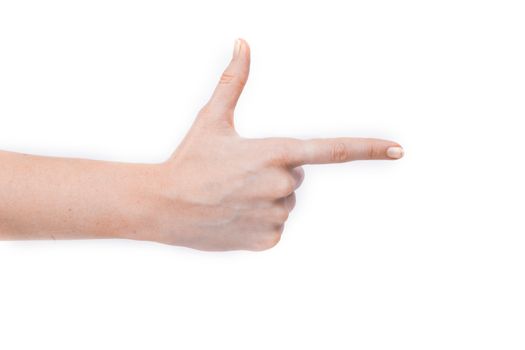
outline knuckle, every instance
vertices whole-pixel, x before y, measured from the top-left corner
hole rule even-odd
[[[281,233],[279,232],[272,234],[270,240],[269,238],[268,247],[270,248],[274,247],[280,242],[281,238]]]
[[[262,251],[270,249],[274,247],[280,242],[281,236],[281,232],[280,230],[277,232],[272,232],[259,240],[255,243],[254,244],[252,248],[253,251]]]
[[[289,211],[293,210],[295,208],[296,202],[296,197],[295,193],[293,193],[289,195],[286,201],[287,201],[287,207]]]
[[[331,146],[331,151],[330,157],[333,162],[342,162],[348,159],[349,159],[349,151],[346,145],[342,142],[338,142]]]
[[[275,194],[279,197],[284,197],[294,192],[295,186],[294,180],[290,177],[284,177],[277,182],[276,181],[275,188]]]
[[[233,82],[235,78],[235,75],[225,72],[221,75],[219,82],[219,84],[223,84],[227,85]]]
[[[293,139],[285,138],[274,138],[269,140],[270,150],[270,163],[280,166],[287,165],[291,162],[291,154],[293,150],[297,148],[297,140]]]
[[[279,145],[274,147],[271,153],[271,162],[274,164],[279,165],[283,165],[288,163],[289,161],[289,154],[287,150],[283,145]]]
[[[274,215],[275,221],[280,224],[284,223],[288,218],[289,216],[289,211],[285,208],[281,206],[278,206],[275,210]]]
[[[380,158],[380,149],[376,146],[372,144],[371,144],[367,146],[367,155],[369,159],[373,159]]]
[[[219,79],[219,84],[224,85],[237,85],[241,87],[244,87],[246,83],[246,80],[235,74],[224,72],[221,76],[220,81]]]

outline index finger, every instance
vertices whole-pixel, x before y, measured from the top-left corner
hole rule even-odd
[[[332,138],[328,139],[297,140],[290,148],[289,161],[290,165],[296,166],[306,164],[315,164],[338,163],[347,162],[357,160],[381,160],[379,159],[392,160],[402,158],[404,154],[404,150],[399,144],[392,141],[372,138]]]

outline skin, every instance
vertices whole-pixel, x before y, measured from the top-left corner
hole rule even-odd
[[[205,250],[265,250],[279,243],[286,219],[295,204],[295,191],[303,181],[304,172],[300,165],[344,162],[369,159],[399,159],[404,152],[398,143],[381,139],[347,138],[302,140],[287,138],[246,139],[238,135],[234,128],[234,109],[248,77],[251,50],[246,42],[240,39],[236,41],[232,60],[222,76],[209,102],[203,107],[183,141],[170,158],[161,164],[133,164],[76,159],[43,157],[0,151],[0,239],[16,239],[122,238],[153,241]]]

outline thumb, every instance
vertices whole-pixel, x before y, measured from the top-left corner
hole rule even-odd
[[[219,118],[233,118],[233,112],[248,78],[250,63],[250,49],[246,41],[242,39],[236,39],[232,60],[222,75],[218,84],[208,104],[208,108]]]

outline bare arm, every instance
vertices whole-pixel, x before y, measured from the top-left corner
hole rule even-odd
[[[146,193],[154,193],[159,166],[142,164],[131,164],[75,159],[44,157],[6,152],[0,152],[0,239],[46,239],[123,237],[137,230],[142,217],[148,214],[148,208],[142,207]]]
[[[0,239],[31,239],[102,238],[113,237],[148,240],[206,250],[223,250],[238,249],[259,250],[271,248],[279,241],[286,220],[295,203],[294,191],[302,183],[304,172],[300,165],[309,164],[334,163],[365,159],[397,159],[402,157],[403,149],[395,142],[376,139],[348,138],[302,140],[285,138],[249,139],[240,137],[235,131],[233,117],[235,106],[248,77],[250,56],[250,51],[246,41],[237,40],[232,58],[210,100],[202,109],[184,140],[169,160],[160,164],[132,164],[73,159],[41,157],[5,152],[0,152]]]

